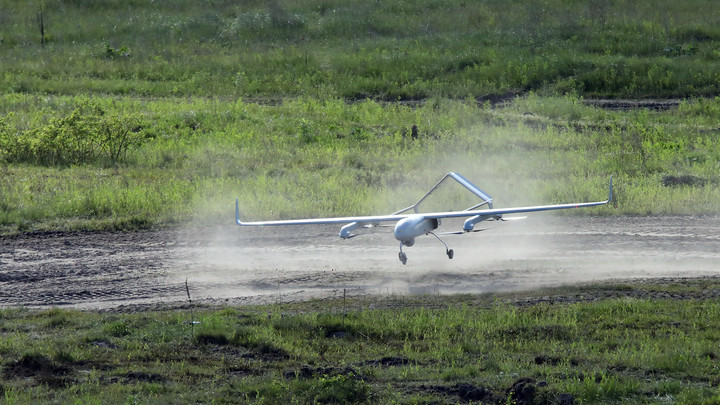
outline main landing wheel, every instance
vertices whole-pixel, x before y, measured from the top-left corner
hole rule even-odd
[[[399,255],[399,259],[402,263],[404,266],[407,262],[407,257],[405,253],[404,252],[400,252]]]
[[[454,255],[454,253],[453,249],[449,249],[447,252],[447,254],[449,259],[453,259]]]

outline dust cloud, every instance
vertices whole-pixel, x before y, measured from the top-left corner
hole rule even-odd
[[[443,244],[431,235],[418,237],[414,246],[402,248],[409,258],[406,266],[398,260],[399,242],[394,239],[391,226],[362,230],[360,236],[345,240],[338,238],[340,226],[320,225],[273,227],[237,227],[228,219],[228,226],[179,231],[177,235],[178,246],[169,275],[177,284],[187,279],[195,298],[224,299],[243,302],[283,302],[313,298],[330,298],[344,295],[445,294],[513,291],[618,278],[655,277],[678,277],[716,275],[719,270],[716,264],[720,258],[720,220],[716,217],[613,217],[571,216],[553,212],[527,213],[525,219],[514,221],[487,221],[475,225],[480,232],[440,236],[455,253],[452,261],[447,258]],[[537,186],[545,183],[535,175],[544,162],[528,160],[523,153],[515,154],[480,156],[481,151],[436,156],[412,176],[412,184],[404,184],[378,198],[386,209],[362,214],[380,214],[394,212],[415,202],[449,171],[457,171],[494,198],[495,207],[547,204]],[[478,203],[476,196],[450,178],[421,205],[421,211],[460,210]],[[443,220],[437,234],[462,230],[462,220]],[[592,214],[593,207],[583,211]]]
[[[286,227],[222,227],[178,234],[180,245],[171,276],[180,281],[187,279],[195,298],[257,303],[288,302],[313,298],[330,298],[339,296],[476,293],[523,290],[617,278],[660,277],[680,277],[717,275],[720,256],[720,219],[713,217],[567,217],[543,213],[530,214],[524,220],[483,222],[476,226],[483,231],[467,234],[441,236],[455,252],[454,260],[447,259],[444,246],[432,236],[419,237],[413,247],[403,247],[409,258],[404,267],[398,259],[399,243],[392,237],[392,228],[376,228],[349,240],[342,240],[336,235],[340,227],[321,225]],[[455,231],[461,229],[462,221],[444,221],[438,231]]]
[[[187,303],[186,279],[194,302],[241,304],[273,303],[350,296],[475,293],[522,290],[612,279],[718,276],[720,257],[720,216],[593,217],[562,216],[551,213],[535,213],[520,221],[484,222],[477,225],[482,232],[442,236],[455,253],[453,261],[446,258],[444,246],[432,236],[419,237],[414,246],[402,249],[408,254],[408,263],[404,267],[397,257],[399,244],[393,237],[391,228],[378,228],[348,240],[339,239],[337,226],[313,226],[244,228],[231,224],[224,226],[138,232],[62,232],[25,234],[0,239],[0,306],[69,306],[77,308],[117,308],[135,305],[155,307]],[[444,221],[439,231],[454,231],[460,228],[461,221]]]

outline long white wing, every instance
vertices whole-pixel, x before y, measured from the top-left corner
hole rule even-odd
[[[356,222],[363,223],[373,223],[394,221],[398,221],[409,216],[408,215],[367,216],[345,217],[319,218],[309,219],[278,220],[268,221],[260,221],[244,222],[240,220],[239,211],[239,204],[236,198],[236,224],[243,226],[269,226],[292,225],[326,224],[340,224]]]
[[[438,212],[412,214],[369,216],[341,217],[305,219],[242,222],[240,218],[239,207],[239,201],[236,198],[236,224],[243,226],[271,226],[294,225],[325,224],[366,223],[373,223],[397,221],[412,216],[422,216],[426,218],[459,218],[476,216],[491,217],[500,216],[504,214],[509,214],[577,208],[597,206],[606,204],[613,199],[612,176],[610,180],[608,200],[603,201],[579,203],[534,206],[462,211]]]

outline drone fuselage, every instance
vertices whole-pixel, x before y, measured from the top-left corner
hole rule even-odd
[[[436,218],[427,218],[422,215],[411,215],[410,217],[404,218],[397,222],[394,232],[394,237],[408,247],[413,245],[416,237],[427,234],[438,228],[440,221]]]

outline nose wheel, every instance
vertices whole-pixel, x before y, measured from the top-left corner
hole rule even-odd
[[[407,262],[407,256],[402,250],[403,243],[401,241],[400,246],[399,259],[404,266]]]

